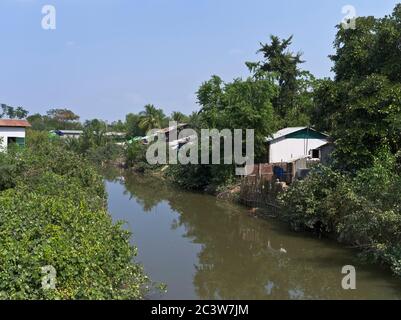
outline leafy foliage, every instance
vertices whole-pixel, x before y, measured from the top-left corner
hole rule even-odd
[[[133,261],[137,250],[129,245],[129,233],[121,229],[121,224],[113,224],[105,208],[106,196],[102,179],[90,165],[79,156],[67,151],[56,143],[36,144],[34,149],[30,148],[14,153],[3,154],[0,160],[0,168],[13,168],[8,172],[13,179],[14,185],[7,185],[2,180],[1,187],[4,191],[0,192],[0,231],[2,242],[0,253],[0,298],[7,299],[141,299],[148,281],[140,266]],[[53,266],[57,272],[55,290],[44,290],[41,285],[42,277],[41,268],[49,265]]]
[[[143,173],[147,170],[151,170],[159,167],[155,165],[154,166],[150,165],[147,160],[146,157],[147,146],[144,145],[140,142],[135,142],[128,144],[125,150],[125,157],[127,166],[133,168],[136,172]]]
[[[45,116],[38,113],[32,115],[27,118],[32,127],[32,129],[40,131],[59,130],[78,130],[82,129],[82,124],[78,121],[80,117],[70,110],[68,109],[50,109]]]
[[[277,94],[277,89],[270,77],[258,79],[249,78],[245,80],[237,79],[230,83],[224,83],[219,77],[215,76],[212,79],[204,83],[198,91],[198,100],[201,107],[200,113],[201,117],[201,124],[203,128],[228,129],[232,130],[237,129],[255,129],[255,157],[261,159],[265,153],[265,139],[275,131],[276,127],[274,112],[271,101]]]
[[[170,120],[174,121],[178,123],[187,123],[189,120],[189,116],[188,118],[185,114],[176,111],[171,114]]]
[[[97,119],[85,121],[82,135],[78,139],[74,138],[69,139],[66,143],[69,149],[84,156],[88,159],[95,163],[100,164],[104,162],[115,160],[123,154],[122,148],[113,141],[112,137],[107,135],[107,126],[105,122]]]
[[[163,109],[158,109],[152,105],[145,105],[145,110],[140,113],[140,118],[139,127],[146,132],[147,132],[152,129],[157,128],[162,128],[164,123],[165,116],[163,111],[161,110]]]
[[[370,167],[383,145],[388,146],[394,155],[401,149],[401,83],[400,79],[401,71],[399,62],[401,58],[400,42],[401,34],[401,7],[399,3],[394,10],[393,14],[380,19],[372,17],[361,17],[356,20],[356,29],[344,29],[339,26],[335,42],[336,54],[331,57],[334,63],[335,80],[324,80],[320,82],[315,91],[316,108],[312,117],[314,123],[318,129],[328,130],[335,141],[336,147],[335,157],[339,168],[347,171],[354,172],[359,169]]]
[[[1,104],[1,109],[0,118],[4,118],[6,117],[10,119],[24,119],[28,116],[29,112],[22,107],[13,107],[5,104]]]
[[[389,265],[396,274],[401,277],[401,209],[399,203],[401,196],[401,177],[398,173],[399,169],[396,157],[386,148],[382,148],[381,152],[375,158],[371,167],[359,171],[355,177],[351,178],[329,168],[321,167],[316,168],[304,181],[298,181],[285,193],[281,195],[280,201],[284,209],[284,216],[295,229],[306,229],[313,230],[319,233],[331,233],[336,235],[339,241],[352,244],[362,249],[364,254],[373,260]]]
[[[143,136],[146,134],[145,130],[141,129],[139,125],[141,118],[141,116],[137,114],[130,113],[126,115],[126,119],[125,124],[126,122],[126,129],[127,137],[134,138],[134,137]]]
[[[273,98],[272,102],[274,110],[280,122],[279,124],[280,128],[291,126],[303,126],[309,125],[309,114],[313,108],[312,91],[315,81],[312,74],[299,68],[300,64],[305,62],[301,59],[302,53],[293,53],[288,49],[292,43],[292,36],[287,39],[282,40],[276,36],[272,35],[268,44],[262,44],[258,52],[263,55],[263,60],[255,63],[247,62],[247,66],[253,74],[255,78],[263,77],[267,74],[274,76],[279,89],[278,95]]]
[[[200,112],[191,116],[190,122],[193,127],[199,129],[210,128],[219,130],[228,129],[232,131],[236,129],[255,129],[255,156],[257,160],[262,160],[266,153],[265,138],[275,131],[276,127],[274,113],[271,100],[277,95],[277,89],[271,77],[260,78],[236,79],[230,83],[223,83],[222,79],[214,75],[210,80],[204,83],[198,91],[198,101],[201,106]],[[197,165],[174,165],[170,166],[168,174],[175,183],[187,189],[194,189],[203,190],[208,189],[212,191],[223,185],[230,184],[235,178],[235,165]],[[242,143],[245,145],[245,135]],[[202,152],[198,151],[199,157]]]

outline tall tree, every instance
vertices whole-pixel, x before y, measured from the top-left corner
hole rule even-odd
[[[179,123],[185,123],[189,121],[189,117],[184,114],[180,112],[173,112],[170,117],[170,119]]]
[[[79,120],[80,117],[77,115],[72,111],[68,109],[52,109],[47,112],[47,114],[48,116],[53,119],[60,123],[71,122]]]
[[[400,152],[401,148],[401,63],[401,4],[395,7],[393,14],[380,19],[372,17],[357,17],[355,29],[345,29],[339,26],[334,45],[336,52],[331,58],[334,63],[335,80],[326,79],[321,81],[314,94],[316,107],[312,121],[318,126],[329,131],[335,140],[336,146],[335,157],[339,167],[352,172],[372,165],[374,159],[385,145],[394,154]]]
[[[1,104],[1,109],[0,118],[2,118],[6,117],[10,119],[24,119],[28,116],[29,112],[22,107],[19,107],[15,108],[11,106],[9,106],[5,104]]]
[[[143,136],[147,133],[140,126],[141,116],[137,114],[131,113],[127,114],[126,117],[125,125],[126,125],[127,136],[132,138],[134,137]]]
[[[299,65],[304,63],[301,53],[293,53],[288,49],[292,43],[292,36],[287,39],[281,40],[278,36],[270,36],[270,43],[264,44],[261,43],[261,47],[257,52],[263,54],[263,60],[255,63],[247,63],[248,68],[253,72],[255,77],[257,78],[267,73],[275,76],[279,87],[279,94],[273,101],[273,107],[282,120],[282,126],[307,124],[309,120],[307,116],[308,110],[312,104],[310,89],[314,80],[313,76],[308,72],[300,69]]]
[[[277,128],[276,119],[272,105],[272,101],[277,94],[277,86],[271,77],[267,76],[256,79],[252,77],[245,79],[236,79],[229,83],[224,83],[220,77],[214,75],[210,80],[202,84],[197,93],[198,102],[201,107],[200,111],[191,115],[190,124],[197,129],[216,129],[220,130],[227,129],[232,132],[236,129],[254,129],[254,156],[256,161],[265,161],[266,149],[266,137],[270,136]],[[169,171],[175,182],[185,188],[194,189],[201,189],[219,186],[235,181],[235,164],[226,164],[224,165],[178,165],[169,167]],[[243,132],[242,146],[251,141],[246,141],[245,133]],[[224,143],[220,145],[222,155],[223,153]]]
[[[236,79],[230,83],[225,83],[217,76],[213,76],[210,80],[202,84],[197,93],[198,99],[198,103],[202,106],[199,115],[202,128],[231,129],[255,129],[255,155],[257,160],[261,160],[266,153],[265,146],[265,139],[277,129],[277,124],[272,105],[272,101],[277,95],[277,87],[269,76],[257,79],[250,77],[246,79]]]
[[[109,131],[110,131],[125,132],[127,130],[126,125],[123,121],[119,120],[115,121],[113,121],[109,126]]]
[[[158,109],[152,105],[145,105],[145,110],[140,113],[140,120],[139,124],[140,128],[147,132],[148,131],[152,129],[159,128],[163,127],[163,121],[165,118],[164,111],[163,113],[162,109]]]
[[[15,110],[15,117],[19,119],[24,119],[28,116],[29,112],[22,107],[17,107]]]

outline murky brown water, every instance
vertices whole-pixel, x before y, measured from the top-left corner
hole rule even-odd
[[[386,270],[361,264],[356,258],[356,252],[345,248],[332,241],[315,239],[309,235],[293,233],[284,225],[274,220],[265,220],[252,217],[246,208],[228,203],[222,202],[211,196],[185,192],[175,189],[156,179],[133,175],[115,178],[116,173],[110,171],[106,176],[107,180],[106,184],[109,195],[109,209],[114,219],[127,221],[127,226],[133,233],[132,243],[138,247],[139,253],[137,260],[143,264],[146,271],[153,281],[162,282],[168,285],[168,293],[150,298],[174,299],[401,299],[401,281],[394,278]],[[341,286],[342,277],[341,268],[345,265],[354,265],[357,270],[357,291],[344,291]]]

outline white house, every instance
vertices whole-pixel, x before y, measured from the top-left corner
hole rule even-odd
[[[21,146],[25,146],[26,128],[32,126],[25,120],[18,120],[4,119],[0,119],[0,151],[3,151],[7,149],[8,145],[14,143]]]
[[[64,138],[79,138],[83,133],[83,131],[81,130],[53,130],[49,132],[52,133]]]
[[[273,163],[290,162],[297,159],[308,156],[319,159],[320,155],[318,148],[319,148],[329,142],[329,137],[325,134],[307,127],[288,127],[277,132],[271,137],[267,138],[269,163]]]

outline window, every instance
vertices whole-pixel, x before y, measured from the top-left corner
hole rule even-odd
[[[17,142],[17,138],[15,137],[8,137],[7,140],[7,145],[14,144],[18,143]]]
[[[20,147],[24,147],[25,145],[25,138],[9,137],[7,139],[7,145],[9,146],[15,144],[19,146]]]
[[[313,151],[312,149],[312,158],[315,159],[319,159],[320,157],[320,151],[318,149],[314,149]]]
[[[20,147],[24,147],[25,145],[25,138],[16,138],[16,142]]]

